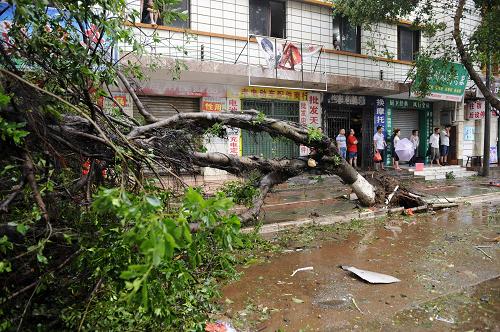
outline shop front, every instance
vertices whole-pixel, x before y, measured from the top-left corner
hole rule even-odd
[[[376,98],[369,96],[348,95],[338,94],[326,94],[323,101],[324,114],[323,125],[323,130],[330,138],[335,139],[341,129],[345,129],[348,136],[350,129],[354,129],[358,142],[358,166],[365,168],[373,166],[372,151],[372,141],[374,129],[374,107]]]
[[[256,110],[263,113],[266,117],[298,123],[307,126],[320,127],[321,121],[321,107],[320,103],[321,95],[320,93],[297,90],[257,87],[244,87],[233,91],[228,91],[228,111],[252,110]],[[310,152],[305,146],[298,146],[293,142],[287,139],[281,138],[272,138],[268,133],[258,133],[242,130],[241,133],[242,151],[242,155],[247,156],[251,155],[269,158],[292,158],[301,155],[306,155]]]
[[[423,161],[426,160],[427,143],[428,137],[432,134],[433,122],[433,114],[432,103],[427,101],[385,98],[387,99],[378,99],[375,111],[375,126],[382,125],[385,133],[387,144],[387,152],[386,165],[392,165],[392,145],[391,138],[395,129],[401,129],[400,138],[410,138],[413,130],[418,130],[419,134],[420,144],[417,153],[417,160]]]

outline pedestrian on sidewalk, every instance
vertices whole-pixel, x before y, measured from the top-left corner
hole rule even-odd
[[[435,129],[434,127],[434,132],[429,138],[429,142],[431,151],[431,162],[430,166],[432,167],[435,160],[439,166],[443,166],[440,163],[440,156],[439,152],[440,144],[439,146],[440,132],[440,128],[436,127]]]
[[[442,165],[448,165],[449,142],[450,131],[451,129],[451,125],[446,125],[444,129],[441,131],[440,138],[441,142],[440,143],[440,160]]]
[[[419,135],[418,130],[414,130],[413,129],[412,134],[410,137],[410,141],[413,145],[414,149],[414,154],[409,163],[410,168],[415,166],[418,155],[419,139]]]
[[[351,166],[355,168],[357,168],[357,147],[358,141],[356,137],[355,136],[355,131],[354,129],[350,129],[350,133],[347,139],[347,150],[349,159],[348,161]]]
[[[375,155],[378,151],[381,157],[381,160],[377,161],[375,161],[375,169],[377,170],[382,169],[380,170],[385,170],[384,165],[386,144],[384,135],[382,130],[382,126],[377,126],[377,131],[374,135],[373,139],[374,147],[374,151]]]
[[[339,133],[336,138],[336,142],[339,149],[340,155],[343,157],[341,158],[348,159],[346,158],[347,148],[345,132],[345,129],[341,129],[340,128]]]
[[[394,168],[396,171],[400,171],[401,169],[399,166],[399,157],[396,152],[397,145],[400,140],[400,130],[401,129],[398,128],[394,129],[392,139],[392,148],[393,164]]]

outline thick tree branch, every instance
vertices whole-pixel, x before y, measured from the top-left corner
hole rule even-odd
[[[49,217],[45,203],[42,198],[38,188],[34,174],[35,175],[34,166],[28,153],[24,153],[23,156],[24,160],[23,165],[23,173],[26,180],[30,186],[33,192],[33,195],[37,204],[41,211],[44,218],[48,223]]]
[[[125,75],[119,71],[116,71],[117,75],[122,83],[130,94],[139,112],[144,118],[147,123],[152,123],[157,122],[160,120],[154,116],[147,111],[135,92],[135,90],[133,89]]]
[[[474,81],[476,85],[483,94],[486,100],[496,109],[500,109],[500,100],[494,96],[494,94],[488,89],[479,75],[474,68],[473,64],[466,50],[461,37],[460,24],[463,13],[466,0],[459,0],[457,9],[454,18],[454,24],[453,37],[456,43],[457,49],[461,58],[462,64],[464,65],[473,81]]]

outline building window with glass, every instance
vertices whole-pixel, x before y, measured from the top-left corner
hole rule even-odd
[[[416,53],[418,53],[420,46],[420,31],[416,30],[413,30],[408,27],[398,26],[398,59],[406,61],[414,61]]]
[[[279,38],[286,38],[286,5],[284,1],[253,0],[249,0],[250,9],[249,10],[249,30],[252,35],[267,36]]]
[[[142,9],[141,22],[143,23],[168,26],[187,29],[190,25],[190,6],[189,0],[180,0],[177,4],[173,5],[163,5],[159,4],[153,0],[142,0]],[[173,13],[186,13],[188,17],[184,20],[176,17]],[[164,13],[168,13],[168,16],[162,15]]]
[[[335,15],[333,19],[333,43],[334,49],[346,51],[359,54],[361,51],[361,28],[358,26],[352,26],[346,18],[339,15]]]

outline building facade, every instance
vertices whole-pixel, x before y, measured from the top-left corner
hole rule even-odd
[[[136,33],[143,45],[148,45],[156,33],[162,42],[150,51],[150,58],[140,59],[146,69],[149,61],[157,63],[154,70],[146,70],[148,79],[140,83],[139,95],[145,106],[157,117],[167,117],[178,110],[216,112],[255,109],[270,117],[291,121],[320,128],[331,137],[335,137],[340,129],[356,129],[360,143],[360,166],[370,167],[372,163],[372,137],[377,125],[382,125],[388,138],[394,128],[400,128],[404,137],[408,137],[413,129],[419,129],[421,141],[426,142],[434,126],[453,125],[454,160],[458,163],[463,162],[466,153],[479,153],[465,145],[464,133],[471,125],[465,117],[465,104],[463,100],[451,102],[446,100],[411,98],[406,80],[415,52],[435,42],[424,37],[419,31],[410,29],[410,22],[403,20],[393,26],[382,22],[369,31],[350,25],[345,18],[333,16],[331,2],[316,0],[275,1],[253,0],[182,0],[179,6],[188,13],[188,21],[163,22],[153,15],[146,0],[135,0],[130,6],[141,13],[141,22],[135,22],[141,31]],[[229,130],[227,139],[206,138],[208,150],[239,155],[259,155],[267,157],[291,157],[308,154],[307,147],[298,147],[285,140],[275,140],[264,134],[257,135],[237,130]],[[183,67],[177,80],[172,80],[172,69],[179,65],[180,59]],[[475,123],[475,136],[480,136],[479,124]],[[426,147],[424,142],[419,153],[424,157]],[[125,54],[131,47],[124,46],[121,52]],[[123,60],[138,61],[131,55]],[[206,174],[216,174],[216,171],[206,170]],[[476,22],[465,22],[473,28]],[[387,158],[386,163],[391,164],[391,158]]]

